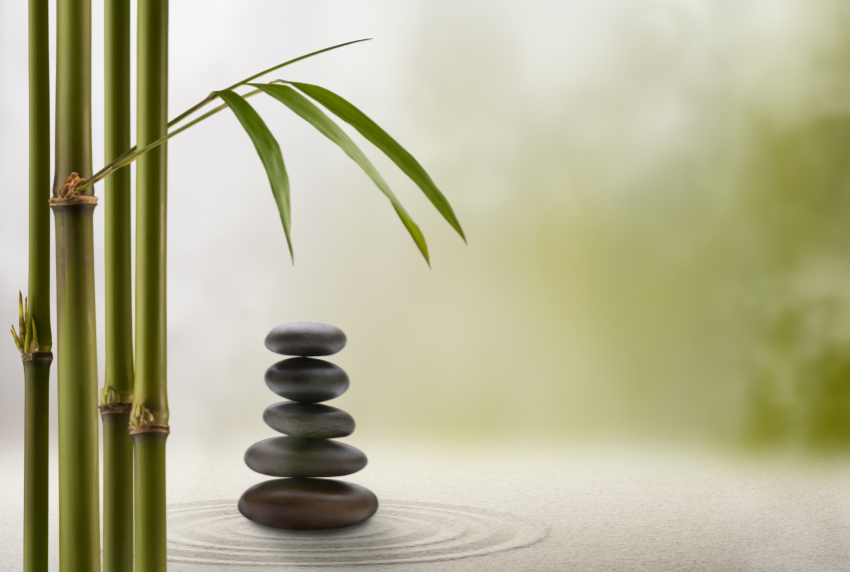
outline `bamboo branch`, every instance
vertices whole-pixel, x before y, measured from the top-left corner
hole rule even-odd
[[[134,161],[138,157],[188,128],[226,108],[226,104],[217,108],[169,134],[158,141],[154,142],[137,152],[138,146],[134,146],[113,160],[92,176],[87,183],[79,189],[83,191],[89,189],[92,185]],[[367,38],[343,43],[306,54],[267,69],[251,76],[225,89],[232,90],[242,86],[262,76],[297,62],[319,54],[357,43],[372,40]],[[218,98],[218,92],[214,91],[201,101],[167,123],[167,127],[171,128]],[[260,93],[260,90],[255,90],[241,96],[247,98]]]
[[[111,163],[93,175],[91,179],[86,182],[79,187],[80,192],[87,189],[96,183],[102,180],[126,166],[128,166],[146,153],[158,147],[170,139],[197,124],[228,108],[227,104],[223,104],[175,130],[144,146],[140,150],[136,145],[124,153]],[[261,93],[263,90],[256,89],[241,96],[244,98],[249,98]],[[279,79],[269,83],[280,83]]]

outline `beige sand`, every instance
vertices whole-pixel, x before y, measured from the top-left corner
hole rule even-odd
[[[243,467],[239,446],[221,446],[217,451],[202,453],[184,448],[176,438],[169,452],[170,501],[169,524],[170,571],[364,570],[515,571],[815,571],[850,570],[850,467],[841,463],[815,466],[780,460],[742,462],[728,457],[628,449],[581,450],[511,447],[482,451],[405,450],[375,443],[366,448],[371,466],[348,479],[374,489],[383,502],[377,515],[364,525],[334,532],[284,532],[258,526],[239,517],[234,503],[244,489],[264,478]],[[0,513],[0,570],[19,571],[21,554],[21,452],[6,448],[2,451]],[[51,569],[56,570],[57,514],[53,510]],[[52,492],[56,490],[55,469]]]

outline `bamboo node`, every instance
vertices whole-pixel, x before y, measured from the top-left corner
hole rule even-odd
[[[84,205],[97,205],[98,201],[97,197],[86,195],[79,195],[72,197],[53,197],[49,199],[49,207]]]
[[[170,427],[167,425],[155,424],[137,425],[130,425],[129,430],[130,436],[149,433],[155,433],[170,434]]]
[[[102,404],[98,406],[101,416],[113,414],[130,414],[132,411],[132,402],[112,402],[110,403]]]
[[[53,358],[52,352],[42,352],[36,351],[29,354],[25,354],[21,356],[22,362],[39,361],[43,361],[52,362]]]

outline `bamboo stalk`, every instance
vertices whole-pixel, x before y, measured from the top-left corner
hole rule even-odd
[[[103,432],[104,475],[103,572],[133,571],[133,442],[128,432],[129,420],[129,407],[115,412],[102,412]]]
[[[97,369],[94,284],[93,213],[97,201],[93,196],[93,186],[78,196],[76,174],[85,178],[91,175],[91,0],[57,0],[56,151],[52,206],[55,220],[57,251],[58,352],[60,569],[64,572],[98,572],[100,568],[99,480],[97,402]]]
[[[124,170],[105,180],[105,315],[106,327],[105,386],[100,399],[104,436],[103,572],[131,572],[133,564],[133,481],[132,477],[133,445],[128,430],[134,382],[132,320],[130,171]],[[107,164],[120,156],[130,143],[130,0],[106,0],[104,8],[105,36],[105,160]]]
[[[167,568],[166,535],[166,473],[165,469],[167,433],[152,432],[133,434],[136,490],[135,500],[137,509],[135,513],[135,572],[165,572]]]
[[[100,555],[97,384],[93,242],[93,213],[95,204],[78,200],[83,199],[95,201],[94,197],[79,197],[75,199],[51,199],[56,226],[57,262],[58,339],[59,468],[60,568],[63,572],[96,572],[100,570]]]
[[[166,571],[165,472],[165,446],[168,430],[166,311],[166,283],[167,145],[162,145],[139,158],[136,174],[137,205],[136,266],[136,371],[131,429],[135,454],[135,572],[162,572]],[[168,0],[138,0],[137,97],[137,140],[140,149],[167,133],[168,54]]]
[[[52,335],[50,319],[50,122],[49,67],[49,13],[47,0],[29,0],[28,9],[29,91],[29,243],[28,310],[31,314],[31,323],[26,326],[37,330],[35,315],[41,327],[33,345],[40,350],[22,357],[25,381],[25,454],[24,477],[24,572],[48,572],[48,547],[49,417],[49,378],[52,359]]]
[[[53,194],[56,198],[66,178],[75,171],[84,179],[90,178],[92,170],[91,105],[91,0],[57,0],[57,65],[56,88],[56,122],[55,139],[56,151],[53,187]],[[82,191],[83,195],[94,195],[94,189],[90,187]]]
[[[25,378],[25,460],[24,471],[25,475],[24,496],[24,572],[48,572],[48,538],[49,424],[49,376],[53,353],[47,352],[35,352],[23,358],[23,366]]]
[[[38,317],[39,343],[41,352],[50,352],[52,348],[52,335],[50,319],[50,216],[49,211],[50,185],[50,121],[48,0],[29,0],[29,249],[28,300],[32,315]]]

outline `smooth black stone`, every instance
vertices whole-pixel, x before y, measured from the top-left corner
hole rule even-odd
[[[241,514],[256,523],[278,528],[294,530],[318,530],[340,528],[363,522],[375,514],[378,508],[378,499],[370,490],[360,485],[336,480],[295,478],[270,480],[253,486],[246,491],[239,500],[238,507]]]
[[[328,439],[348,436],[352,434],[355,428],[355,422],[352,416],[343,410],[329,406],[310,403],[282,402],[270,406],[264,411],[263,419],[272,429],[293,437],[317,439]]]
[[[244,459],[248,467],[257,472],[271,476],[284,477],[331,477],[352,474],[364,468],[368,462],[364,453],[355,447],[337,441],[288,437],[276,437],[257,442],[246,451]]]
[[[327,361],[303,357],[296,357],[277,362],[266,371],[265,380],[268,387],[275,393],[290,400],[311,403],[326,401],[342,395],[349,387],[349,379],[347,374],[339,367]]]
[[[297,356],[326,356],[335,354],[343,349],[347,340],[345,334],[337,327],[326,324],[307,322],[292,322],[277,326],[266,337],[265,344],[268,349],[278,354]]]

